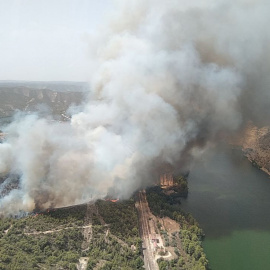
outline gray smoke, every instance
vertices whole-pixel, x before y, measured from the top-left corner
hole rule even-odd
[[[91,77],[91,85],[93,93],[81,112],[74,114],[70,123],[56,123],[34,116],[18,117],[4,131],[9,134],[5,142],[0,145],[0,174],[20,174],[20,187],[0,200],[1,213],[15,213],[21,210],[29,211],[37,207],[41,208],[70,205],[104,197],[110,191],[122,198],[127,198],[137,189],[153,184],[157,179],[159,167],[163,164],[170,164],[176,167],[183,167],[191,157],[226,135],[236,132],[248,120],[258,121],[262,124],[269,124],[270,106],[269,75],[270,67],[269,54],[270,34],[268,27],[270,22],[268,1],[224,1],[188,1],[171,0],[165,1],[147,0],[118,1],[119,5],[110,22],[95,39],[95,44],[91,44],[92,51],[96,48],[95,58],[91,60],[96,64],[95,73]]]

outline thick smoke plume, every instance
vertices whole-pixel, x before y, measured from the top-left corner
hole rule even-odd
[[[110,23],[95,40],[97,49],[95,71],[91,79],[92,92],[82,111],[73,115],[70,123],[55,123],[32,115],[18,118],[3,130],[9,134],[6,141],[0,145],[0,174],[20,174],[19,189],[12,191],[0,200],[0,213],[15,213],[21,210],[29,211],[35,208],[55,207],[79,203],[104,197],[109,191],[122,198],[127,198],[137,189],[150,185],[156,181],[159,167],[163,164],[170,164],[178,168],[184,165],[189,158],[205,147],[226,135],[237,131],[247,120],[260,121],[260,124],[269,124],[270,82],[270,61],[269,2],[257,0],[241,1],[189,1],[170,0],[166,1],[148,0],[119,1],[119,6]]]

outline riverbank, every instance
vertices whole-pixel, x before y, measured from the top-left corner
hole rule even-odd
[[[189,178],[189,194],[187,199],[182,201],[182,207],[186,212],[190,212],[196,219],[206,234],[203,244],[204,250],[209,261],[211,270],[254,270],[252,269],[261,270],[270,269],[270,258],[267,253],[270,246],[270,212],[269,214],[270,201],[269,197],[270,191],[270,182],[268,176],[263,172],[254,167],[243,155],[241,149],[237,150],[227,146],[223,145],[215,149],[211,149],[206,153],[194,162]]]
[[[250,122],[242,132],[242,133],[232,139],[230,142],[232,145],[236,145],[241,147],[244,154],[247,158],[252,164],[254,166],[259,169],[263,171],[270,176],[270,127],[263,127],[259,128]]]
[[[171,254],[170,259],[162,258],[158,260],[158,265],[161,270],[166,269],[170,270],[171,269],[208,269],[208,261],[202,246],[202,241],[204,237],[204,234],[198,223],[191,214],[188,214],[183,211],[179,202],[180,193],[175,192],[170,194],[158,186],[146,189],[147,199],[151,211],[159,220],[157,227],[159,232],[162,236],[162,239],[165,244],[165,251]]]

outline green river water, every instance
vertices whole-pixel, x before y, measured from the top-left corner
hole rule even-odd
[[[187,199],[182,202],[183,208],[192,214],[198,220],[206,235],[203,245],[210,263],[211,270],[266,270],[270,269],[270,179],[266,174],[251,165],[251,163],[245,158],[239,150],[234,150],[223,147],[205,153],[193,166],[189,178],[189,195]]]

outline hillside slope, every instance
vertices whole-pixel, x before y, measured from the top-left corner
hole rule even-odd
[[[237,140],[239,145],[241,145],[244,153],[249,160],[256,166],[264,171],[270,175],[270,127],[265,127],[259,128],[250,123],[245,129],[241,137]]]
[[[52,83],[46,84],[28,83],[30,84],[22,83],[0,83],[0,118],[12,116],[16,110],[25,111],[25,112],[38,110],[40,107],[45,105],[47,110],[54,115],[59,115],[67,110],[71,104],[79,105],[83,100],[83,96],[86,90],[85,84],[80,84],[76,83],[72,84],[66,84],[62,85],[57,83],[53,84]]]

